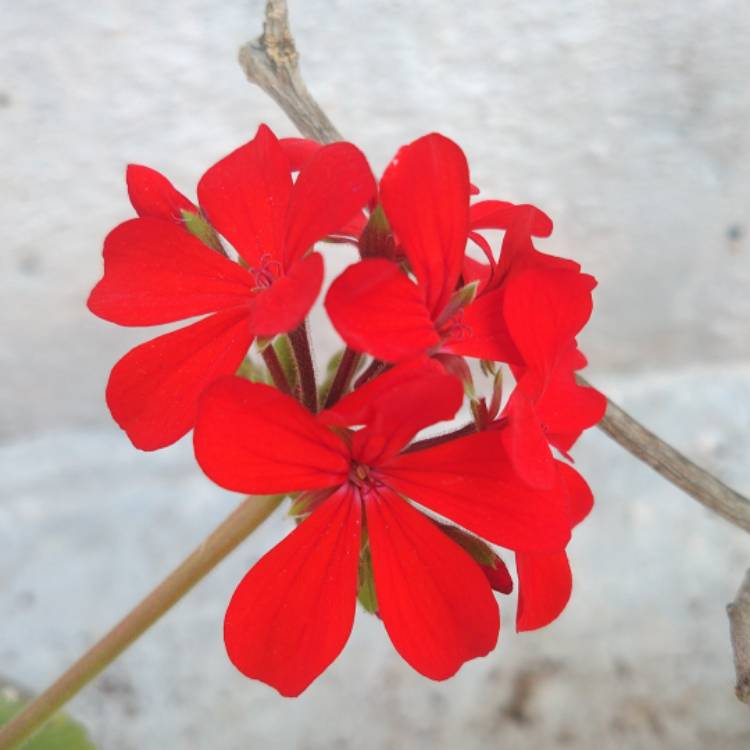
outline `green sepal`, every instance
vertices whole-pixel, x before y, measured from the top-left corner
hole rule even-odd
[[[483,374],[488,377],[492,377],[496,374],[497,366],[495,362],[490,360],[480,359],[480,369]]]
[[[489,408],[488,409],[490,419],[494,420],[498,415],[500,411],[502,401],[503,389],[503,369],[498,369],[493,378],[493,393]]]
[[[273,343],[275,337],[268,337],[256,336],[255,340],[255,344],[259,353],[261,353],[269,346]]]
[[[346,350],[345,348],[341,348],[330,357],[326,366],[326,373],[329,375],[335,375],[336,372],[343,358],[343,356]]]
[[[258,365],[250,357],[246,357],[235,372],[236,376],[241,377],[251,382],[271,384],[271,378],[267,369]]]
[[[495,568],[499,557],[486,542],[475,536],[455,526],[439,523],[438,525],[445,534],[460,546],[480,565]]]
[[[484,430],[486,419],[486,404],[484,399],[470,399],[470,408],[475,426],[478,432]]]
[[[436,321],[436,326],[439,327],[448,321],[460,310],[472,303],[476,297],[478,291],[479,281],[475,280],[467,284],[454,292],[445,307]]]
[[[197,238],[210,248],[226,256],[226,253],[217,234],[213,228],[200,213],[194,213],[183,209],[181,212],[183,223],[188,232]]]
[[[367,223],[360,236],[358,243],[360,255],[363,259],[370,258],[385,258],[391,260],[396,260],[396,247],[391,228],[382,206],[379,203],[370,215]]]
[[[379,608],[377,598],[369,542],[364,542],[360,555],[358,574],[358,585],[357,598],[363,608],[368,612],[376,614]]]

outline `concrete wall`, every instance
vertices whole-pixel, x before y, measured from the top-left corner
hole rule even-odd
[[[647,420],[746,490],[750,340],[750,4],[743,0],[583,0],[508,3],[291,1],[292,19],[308,84],[341,130],[365,150],[379,171],[398,146],[429,130],[440,130],[462,144],[484,195],[539,204],[556,219],[548,250],[577,257],[600,280],[596,314],[584,339],[594,379],[614,389]],[[92,4],[40,0],[5,5],[0,16],[0,191],[2,331],[0,338],[0,570],[0,669],[38,688],[121,613],[232,505],[234,498],[210,486],[192,465],[187,444],[157,457],[136,454],[109,420],[101,397],[110,366],[145,335],[94,320],[83,305],[100,272],[101,238],[129,214],[123,168],[131,160],[161,169],[189,194],[205,167],[251,136],[261,120],[285,135],[295,132],[272,102],[245,82],[235,62],[236,47],[259,32],[263,2],[105,0]],[[192,747],[535,747],[553,744],[588,747],[748,747],[750,715],[734,703],[723,609],[750,560],[748,539],[707,515],[596,435],[587,439],[576,454],[592,478],[600,506],[576,543],[579,590],[562,622],[541,634],[506,641],[500,651],[446,685],[432,686],[414,677],[392,652],[375,622],[362,623],[344,659],[309,697],[291,705],[242,680],[225,664],[218,633],[223,606],[241,572],[272,538],[249,542],[227,568],[206,584],[77,705],[105,749],[188,744]],[[524,679],[534,685],[519,715],[512,698]],[[321,357],[336,346],[330,335],[317,346]],[[332,272],[348,259],[329,257]]]

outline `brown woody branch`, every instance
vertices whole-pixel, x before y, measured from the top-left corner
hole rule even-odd
[[[248,79],[272,97],[290,118],[305,137],[324,143],[342,140],[341,136],[309,92],[299,72],[299,58],[289,26],[286,0],[267,0],[263,33],[259,38],[244,45],[239,51],[239,61]]]
[[[707,508],[744,530],[750,532],[750,500],[729,487],[714,476],[698,466],[634,419],[615,403],[608,399],[606,413],[597,426],[638,459],[645,463]],[[583,378],[578,377],[580,385],[589,385]]]
[[[736,686],[735,691],[738,699],[750,706],[750,570],[748,570],[733,602],[726,606],[730,625],[730,635],[733,648],[736,674]]]

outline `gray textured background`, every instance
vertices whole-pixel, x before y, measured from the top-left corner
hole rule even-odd
[[[686,451],[747,492],[750,415],[750,93],[750,4],[743,0],[472,2],[292,2],[293,23],[308,84],[341,130],[365,150],[378,171],[399,145],[429,130],[440,130],[462,143],[484,195],[540,204],[557,222],[548,250],[576,257],[600,279],[596,314],[583,340],[595,380]],[[166,172],[188,195],[205,167],[251,136],[260,120],[291,136],[293,130],[270,100],[245,82],[234,60],[237,46],[259,32],[262,2],[196,1],[7,2],[0,3],[0,200],[2,318],[0,332],[0,671],[39,689],[133,603],[226,513],[237,499],[210,485],[194,468],[187,443],[153,456],[136,453],[109,420],[101,397],[109,368],[144,332],[117,329],[89,316],[83,300],[100,273],[101,238],[114,224],[130,215],[123,179],[127,161],[145,163]],[[614,747],[746,748],[750,742],[750,713],[734,701],[724,612],[750,558],[748,539],[685,499],[596,433],[583,440],[575,455],[596,491],[598,507],[573,544],[577,589],[565,616],[547,631],[515,638],[508,605],[499,650],[441,686],[417,678],[393,653],[377,623],[361,616],[345,655],[301,700],[289,702],[235,674],[223,655],[219,626],[230,592],[250,562],[286,530],[280,518],[247,544],[73,705],[105,750],[151,747],[242,748]],[[321,358],[336,345],[329,332],[317,345]]]

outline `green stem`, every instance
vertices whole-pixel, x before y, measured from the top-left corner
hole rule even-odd
[[[362,355],[347,347],[340,362],[329,391],[325,403],[325,408],[330,408],[336,404],[349,387],[352,378]]]
[[[181,564],[100,640],[85,653],[45,691],[31,702],[7,724],[0,728],[0,750],[12,750],[20,747],[22,743],[45,724],[60,708],[122,653],[265,520],[269,517],[285,497],[280,496],[249,497],[214,530]]]
[[[302,393],[303,403],[311,412],[316,413],[318,409],[317,389],[314,366],[310,346],[306,322],[303,322],[298,328],[288,334],[296,362]]]

